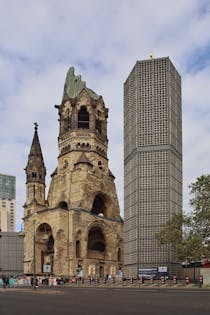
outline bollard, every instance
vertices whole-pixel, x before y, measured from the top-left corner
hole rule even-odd
[[[142,277],[139,277],[139,284],[142,284]]]
[[[190,283],[190,279],[188,275],[185,277],[185,283],[188,284]]]
[[[104,279],[103,283],[106,284],[106,277],[104,277]]]
[[[151,277],[150,282],[152,284],[154,284],[154,279],[155,278]]]
[[[165,284],[165,277],[163,275],[161,278],[161,284]]]
[[[115,277],[112,277],[112,284],[116,283],[115,282]]]
[[[131,277],[130,282],[130,284],[133,284],[133,277]]]
[[[142,277],[139,278],[139,283],[142,284],[144,284],[144,278]]]
[[[199,287],[202,287],[203,283],[203,275],[200,275],[199,278]]]
[[[175,276],[173,276],[173,284],[177,284],[177,277]]]

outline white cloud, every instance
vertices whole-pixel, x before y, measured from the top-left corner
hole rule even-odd
[[[0,104],[0,172],[13,174],[17,176],[18,223],[22,214],[21,208],[25,198],[25,175],[23,169],[25,167],[33,135],[33,121],[39,122],[39,134],[48,174],[48,183],[52,172],[56,166],[58,153],[57,142],[58,129],[57,114],[54,104],[60,104],[67,68],[73,65],[77,74],[81,74],[87,85],[103,97],[109,110],[108,132],[109,142],[109,160],[111,170],[116,177],[117,188],[121,206],[123,210],[123,83],[137,60],[148,58],[150,52],[154,53],[155,57],[169,56],[183,78],[183,131],[184,175],[184,200],[186,205],[188,198],[188,184],[203,172],[208,173],[210,168],[208,164],[210,153],[208,142],[210,135],[209,118],[210,114],[209,107],[210,93],[208,87],[210,68],[210,32],[210,2],[206,0],[178,0],[174,2],[165,0],[118,0],[106,2],[101,0],[79,0],[75,1],[59,0],[34,1],[22,0],[18,1],[4,0],[0,2]],[[201,57],[196,56],[198,51]]]

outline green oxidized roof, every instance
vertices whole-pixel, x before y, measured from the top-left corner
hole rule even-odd
[[[74,98],[78,96],[83,89],[84,89],[87,91],[91,98],[98,100],[100,96],[98,95],[92,90],[86,87],[86,82],[81,80],[81,76],[80,75],[76,76],[74,73],[74,68],[72,67],[70,67],[67,73],[66,79],[64,87],[63,99],[66,94],[69,98]]]

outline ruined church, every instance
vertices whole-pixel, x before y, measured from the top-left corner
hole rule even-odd
[[[47,198],[45,196],[45,184],[46,170],[38,135],[38,125],[35,124],[34,134],[25,170],[26,176],[26,201],[24,205],[24,229],[25,233],[24,244],[24,273],[28,275],[33,274],[35,266],[37,275],[43,275],[47,273],[57,276],[76,276],[81,270],[84,277],[93,276],[104,277],[107,273],[115,276],[122,267],[123,261],[123,221],[121,217],[113,174],[109,168],[107,153],[108,146],[107,129],[108,110],[105,106],[102,96],[97,95],[94,91],[86,87],[86,82],[82,81],[80,76],[74,75],[74,69],[72,66],[67,73],[61,105],[55,105],[58,111],[59,121],[58,150],[58,161],[57,166],[51,176],[51,181]]]

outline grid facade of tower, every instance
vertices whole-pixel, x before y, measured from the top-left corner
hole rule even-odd
[[[15,176],[0,174],[0,228],[2,232],[15,232],[16,224],[16,180]]]
[[[182,131],[181,98],[181,78],[168,57],[164,58],[152,59],[137,62],[124,84],[124,206],[124,217],[125,221],[124,238],[125,272],[130,276],[136,276],[140,268],[157,268],[161,266],[167,266],[170,273],[173,269],[173,255],[167,246],[159,247],[155,236],[162,224],[166,222],[175,213],[182,210]]]

